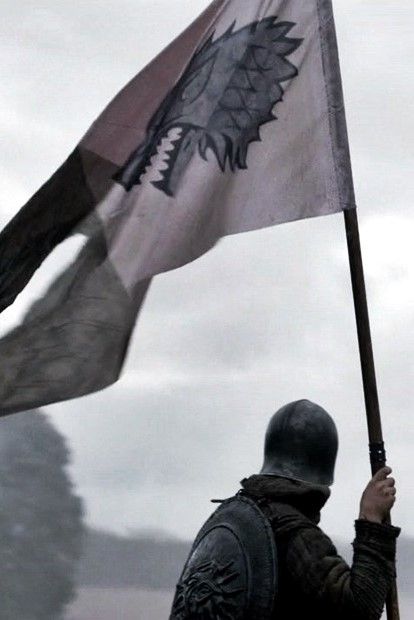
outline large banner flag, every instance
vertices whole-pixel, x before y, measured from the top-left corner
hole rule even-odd
[[[29,311],[21,324],[0,340],[0,413],[6,414],[90,393],[113,383],[119,376],[134,323],[152,276],[191,262],[211,248],[223,236],[299,219],[328,214],[355,207],[336,40],[331,0],[215,0],[202,15],[119,93],[99,117],[64,164],[28,202],[0,235],[0,310],[10,305],[54,246],[72,234],[81,232],[89,238],[76,260]]]

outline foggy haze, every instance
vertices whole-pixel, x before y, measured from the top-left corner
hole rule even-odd
[[[263,433],[273,411],[288,401],[306,397],[323,405],[336,419],[340,436],[340,448],[334,492],[323,515],[322,526],[331,534],[351,541],[361,492],[369,477],[366,426],[342,215],[293,223],[225,239],[210,253],[188,266],[155,278],[135,331],[122,379],[114,386],[98,394],[46,408],[52,420],[67,437],[74,454],[72,472],[79,493],[85,498],[88,524],[120,533],[141,528],[158,528],[191,539],[212,508],[209,498],[230,496],[238,487],[238,481],[261,468]],[[412,31],[414,13],[413,2],[338,0],[334,1],[357,197],[386,446],[397,480],[399,495],[392,520],[414,536],[411,452],[414,438],[413,424],[414,266],[412,196],[414,189]],[[78,2],[44,0],[3,0],[0,7],[1,84],[0,103],[0,225],[4,225],[64,160],[97,115],[123,85],[209,4],[207,0],[115,0]],[[82,239],[73,239],[62,245],[47,261],[19,300],[1,316],[3,332],[17,320],[27,302],[40,294],[51,275],[73,256]]]

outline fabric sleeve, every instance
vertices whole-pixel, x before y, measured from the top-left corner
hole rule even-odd
[[[331,612],[336,619],[371,620],[380,620],[387,594],[395,574],[396,540],[400,532],[399,528],[357,519],[355,523],[356,534],[353,544],[354,551],[353,562],[351,567],[339,556],[331,540],[316,526],[308,526],[296,531],[286,548],[286,566],[290,578],[305,596],[318,601],[319,606],[326,612]]]

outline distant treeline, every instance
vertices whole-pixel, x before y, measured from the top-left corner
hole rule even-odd
[[[137,535],[126,537],[89,529],[85,537],[84,550],[77,577],[78,585],[84,587],[132,588],[170,590],[174,588],[192,543],[165,537],[161,538]],[[414,563],[414,538],[401,537],[398,542],[398,577],[400,590],[406,594],[412,593],[414,589],[413,569]],[[352,551],[350,545],[340,544],[337,551],[349,561]]]
[[[83,555],[79,567],[77,579],[78,585],[84,587],[136,587],[150,589],[170,589],[174,588],[190,548],[190,543],[170,538],[160,538],[136,535],[131,537],[119,536],[110,533],[88,529],[85,539]]]

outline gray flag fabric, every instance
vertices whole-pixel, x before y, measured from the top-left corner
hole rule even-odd
[[[11,304],[52,249],[70,235],[81,231],[89,239],[73,264],[28,311],[22,323],[0,340],[0,411],[3,415],[90,393],[113,383],[119,376],[133,327],[152,277],[190,262],[209,250],[220,237],[289,221],[338,212],[355,206],[331,0],[215,0],[193,24],[128,84],[104,110],[63,165],[12,220],[0,235],[0,311]]]

